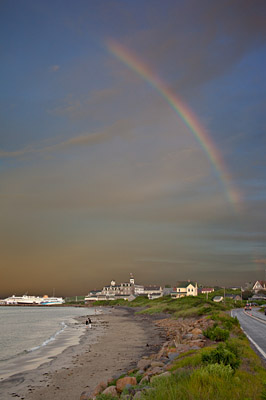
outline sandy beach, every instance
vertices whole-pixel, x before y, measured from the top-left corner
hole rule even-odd
[[[28,400],[53,400],[79,400],[82,392],[93,390],[98,383],[114,376],[119,376],[125,371],[135,367],[137,361],[144,355],[156,352],[164,340],[164,331],[153,324],[150,317],[143,315],[134,315],[134,310],[122,308],[112,308],[101,314],[92,317],[92,328],[86,331],[78,345],[69,347],[60,354],[51,358],[50,362],[44,364],[33,370],[14,375],[0,383],[0,399],[7,400],[16,398]]]

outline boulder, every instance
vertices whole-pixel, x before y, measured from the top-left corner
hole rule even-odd
[[[183,334],[182,339],[191,339],[193,335],[192,333],[189,333],[184,335]]]
[[[157,367],[163,367],[164,365],[164,363],[160,361],[152,361],[150,365],[152,368]]]
[[[126,384],[124,388],[124,390],[125,390],[130,394],[135,393],[134,388],[132,385],[133,384]]]
[[[118,397],[118,392],[117,394],[116,386],[113,385],[108,387],[101,393],[107,395],[111,395],[113,397]]]
[[[172,361],[178,357],[179,355],[179,353],[177,352],[172,352],[174,353],[170,353],[168,354],[168,358],[171,362]]]
[[[199,339],[200,340],[193,340],[189,343],[190,347],[197,346],[201,348],[204,347],[205,342]]]
[[[141,370],[145,371],[151,364],[151,361],[146,359],[142,359],[137,363],[137,367],[140,371]]]
[[[137,384],[137,381],[135,377],[131,377],[127,376],[126,377],[118,379],[118,381],[116,383],[116,387],[117,391],[121,393],[125,387],[125,386],[129,384],[133,386]]]
[[[99,394],[103,392],[102,391],[106,389],[107,385],[105,382],[100,382],[95,388],[91,394],[91,397],[95,397]]]

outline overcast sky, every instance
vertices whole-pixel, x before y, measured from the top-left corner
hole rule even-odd
[[[0,6],[0,77],[0,255],[1,270],[0,297],[13,294],[52,294],[54,287],[57,295],[87,294],[90,289],[100,288],[112,280],[127,281],[131,271],[137,283],[174,284],[179,280],[191,279],[207,285],[234,285],[265,278],[266,262],[266,113],[266,4],[264,0],[185,0],[133,0],[79,0],[73,1],[3,0]],[[114,43],[146,70],[194,115],[201,132],[213,146],[211,151],[205,150],[203,136],[198,137],[167,100],[159,88],[112,50],[109,43]],[[214,153],[220,159],[220,166],[213,159]],[[228,185],[222,180],[226,170]],[[233,202],[230,192],[237,194]]]

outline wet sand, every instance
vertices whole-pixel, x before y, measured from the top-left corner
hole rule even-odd
[[[93,390],[98,383],[114,376],[119,376],[125,371],[135,367],[138,360],[145,354],[149,354],[158,350],[164,339],[164,334],[162,330],[154,325],[149,317],[142,315],[138,316],[134,315],[134,310],[122,308],[108,309],[107,313],[92,317],[92,328],[88,329],[78,345],[69,347],[60,354],[56,356],[48,363],[42,365],[34,370],[18,374],[0,383],[0,398],[6,400],[15,398],[29,400],[79,400],[82,392]]]

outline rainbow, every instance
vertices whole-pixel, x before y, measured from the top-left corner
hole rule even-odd
[[[200,123],[195,115],[183,101],[166,86],[151,70],[131,52],[126,48],[110,38],[107,42],[107,48],[112,54],[140,76],[152,86],[167,102],[189,128],[206,153],[217,173],[223,183],[229,201],[233,204],[236,209],[240,206],[240,196],[237,190],[233,187],[232,178],[222,158],[207,132]]]

